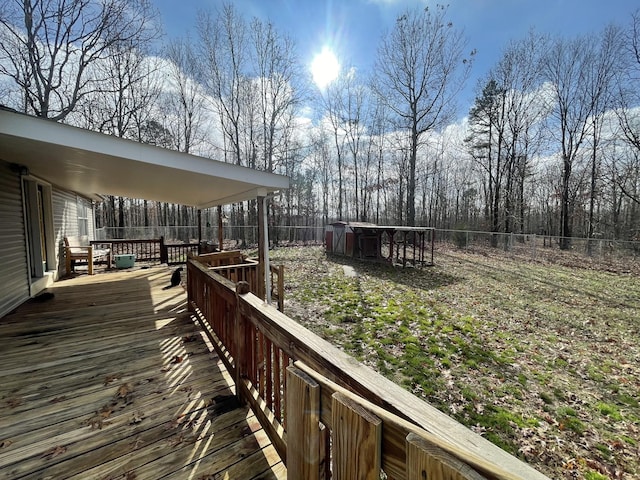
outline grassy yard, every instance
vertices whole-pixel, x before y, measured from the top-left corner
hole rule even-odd
[[[516,261],[497,253],[472,254],[454,250],[436,251],[436,266],[417,270],[396,268],[326,256],[321,247],[279,248],[272,252],[273,262],[285,264],[286,313],[308,328],[541,471],[553,478],[615,479],[640,478],[640,279],[637,275],[614,273],[600,270]],[[345,276],[343,265],[354,266],[357,276]]]

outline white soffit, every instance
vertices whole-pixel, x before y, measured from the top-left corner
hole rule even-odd
[[[90,198],[96,198],[101,195],[112,195],[174,203],[204,208],[251,199],[264,192],[268,193],[288,188],[289,177],[259,171],[218,161],[144,144],[0,109],[0,159],[10,163],[26,166],[31,174],[65,189],[77,192]]]

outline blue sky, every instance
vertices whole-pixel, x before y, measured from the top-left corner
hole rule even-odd
[[[233,5],[248,18],[255,16],[273,22],[281,32],[285,32],[295,39],[301,60],[308,66],[324,45],[330,45],[343,65],[350,64],[361,70],[367,70],[373,65],[378,42],[382,33],[392,27],[397,14],[409,6],[443,3],[449,4],[449,16],[455,25],[463,29],[468,39],[468,50],[477,49],[476,61],[466,89],[460,102],[463,116],[473,100],[475,83],[499,60],[503,48],[509,40],[522,38],[532,26],[541,33],[570,36],[596,32],[609,23],[628,24],[631,13],[640,7],[638,0],[441,0],[437,2],[430,0],[234,0]],[[160,11],[166,34],[170,37],[184,35],[188,32],[194,38],[197,13],[201,9],[218,8],[223,0],[153,0]]]

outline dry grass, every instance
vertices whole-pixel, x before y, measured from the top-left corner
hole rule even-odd
[[[436,266],[419,270],[393,268],[370,263],[353,262],[339,257],[326,258],[321,247],[283,248],[273,252],[273,260],[286,266],[287,301],[285,311],[312,330],[515,455],[522,458],[552,478],[627,479],[640,477],[640,345],[640,279],[632,273],[618,273],[595,267],[585,268],[510,259],[492,251],[469,253],[453,249],[436,251]],[[343,264],[354,266],[357,277],[344,276]]]

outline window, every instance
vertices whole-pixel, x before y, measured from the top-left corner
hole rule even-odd
[[[78,198],[77,203],[78,232],[79,236],[89,236],[89,228],[88,209],[86,201],[81,198]]]

